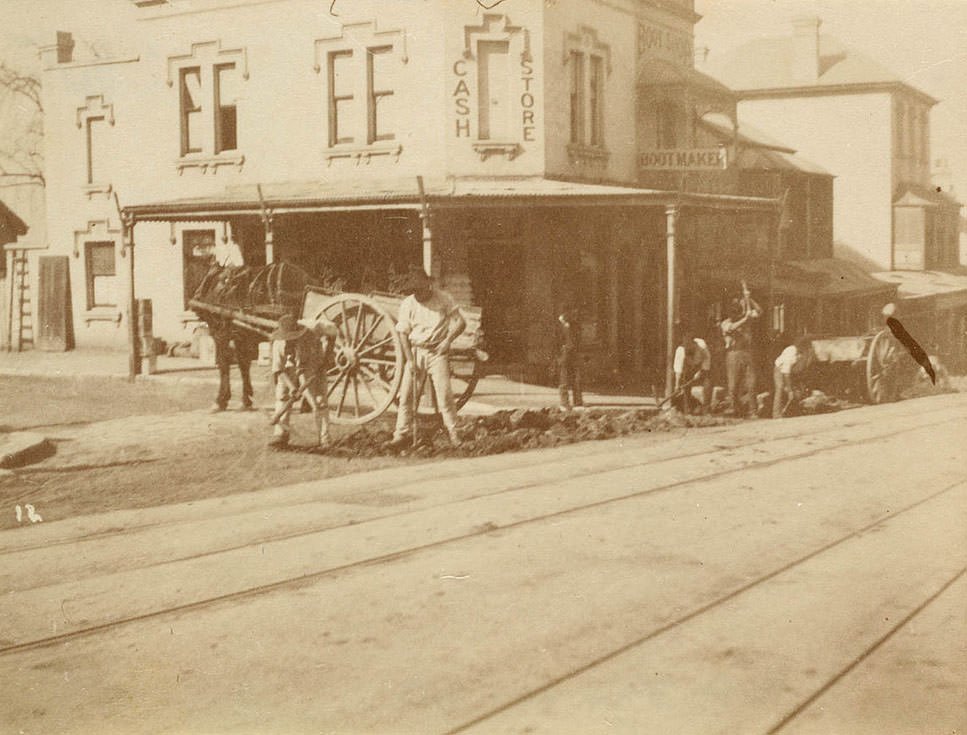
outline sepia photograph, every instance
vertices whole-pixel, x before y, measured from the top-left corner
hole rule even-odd
[[[0,0],[0,734],[21,735],[960,735],[967,731],[967,10],[965,0]]]

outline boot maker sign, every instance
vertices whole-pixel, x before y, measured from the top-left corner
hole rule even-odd
[[[726,147],[717,148],[664,149],[645,151],[639,154],[638,165],[641,170],[673,170],[680,171],[721,170],[727,167]]]

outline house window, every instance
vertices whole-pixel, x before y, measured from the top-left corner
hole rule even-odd
[[[603,137],[604,75],[604,61],[602,57],[593,54],[590,58],[590,141],[591,145],[601,147],[604,143]]]
[[[85,244],[87,300],[88,310],[100,307],[112,307],[117,306],[115,255],[115,245],[113,241],[103,241],[101,242],[89,242]]]
[[[352,79],[352,69],[353,51],[336,51],[328,54],[329,100],[329,136],[330,146],[354,142],[354,137],[348,133],[355,128],[354,112],[355,104]]]
[[[920,138],[919,142],[920,146],[920,158],[924,163],[928,163],[928,151],[929,129],[928,114],[925,110],[920,112]]]
[[[206,274],[215,262],[215,253],[216,233],[214,229],[202,229],[198,230],[182,230],[183,260],[184,308],[187,312],[190,308],[189,301],[194,295]]]
[[[584,110],[583,106],[584,74],[584,53],[573,51],[569,55],[570,68],[570,142],[576,144],[582,144],[584,140]]]
[[[237,121],[236,104],[238,96],[237,84],[238,76],[234,63],[216,65],[214,69],[214,98],[215,108],[214,131],[215,153],[237,150]]]
[[[367,84],[368,98],[367,113],[368,143],[394,139],[394,92],[391,86],[391,73],[390,69],[392,46],[369,47],[367,55]]]
[[[681,117],[678,105],[670,101],[661,101],[656,108],[657,148],[662,149],[672,149],[677,147],[678,139],[677,134]]]
[[[479,119],[478,136],[480,140],[499,140],[508,138],[510,81],[509,76],[509,41],[478,41],[478,67]]]
[[[103,138],[106,130],[106,121],[104,117],[88,117],[86,121],[87,183],[93,184],[107,180],[99,165],[105,149]]]
[[[203,127],[203,102],[200,66],[180,69],[179,79],[181,114],[181,156],[202,152]]]

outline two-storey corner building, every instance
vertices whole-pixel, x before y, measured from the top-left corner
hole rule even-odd
[[[676,257],[676,237],[697,241],[713,230],[719,252],[767,254],[777,218],[776,198],[642,180],[643,140],[658,113],[663,137],[679,150],[696,145],[687,135],[693,122],[663,108],[654,93],[684,75],[717,100],[726,91],[691,68],[692,27],[697,19],[690,0],[517,0],[487,9],[469,0],[358,1],[331,6],[314,0],[127,0],[137,19],[123,33],[128,51],[114,58],[85,59],[57,48],[48,51],[46,78],[50,248],[68,258],[76,344],[126,346],[125,305],[130,295],[153,301],[154,333],[170,342],[188,340],[199,322],[187,303],[212,254],[222,262],[292,261],[338,289],[381,290],[409,264],[423,262],[459,300],[482,307],[489,348],[497,362],[537,377],[552,363],[556,311],[565,299],[579,300],[585,314],[585,339],[602,365],[627,385],[661,384],[675,319],[667,316],[687,257]],[[721,165],[718,142],[710,151],[687,151],[686,167],[698,170]]]
[[[794,19],[793,32],[789,37],[756,39],[721,57],[710,56],[704,68],[737,92],[740,122],[752,124],[781,139],[834,174],[834,235],[837,254],[856,263],[885,282],[898,286],[903,312],[916,323],[924,341],[956,362],[963,358],[967,281],[938,272],[957,268],[959,261],[956,230],[960,204],[950,195],[931,186],[930,155],[930,111],[937,101],[868,57],[820,31],[820,20],[814,16]]]

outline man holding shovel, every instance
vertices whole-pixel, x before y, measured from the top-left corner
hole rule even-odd
[[[302,322],[287,314],[280,318],[277,329],[271,336],[271,366],[275,387],[276,403],[272,422],[274,426],[274,437],[270,444],[272,448],[283,449],[289,444],[291,408],[304,395],[308,397],[315,420],[318,446],[327,446],[330,442],[326,378],[326,341],[336,336],[337,328],[332,322],[324,318],[316,321]]]
[[[452,297],[446,292],[434,287],[432,280],[420,267],[412,267],[409,272],[408,295],[401,303],[396,326],[401,339],[405,363],[399,394],[399,406],[394,436],[387,446],[391,449],[400,449],[413,442],[418,399],[425,381],[429,379],[452,446],[459,446],[460,440],[456,430],[456,408],[450,381],[449,352],[452,342],[466,329],[466,323]]]
[[[774,381],[773,418],[784,418],[796,397],[797,387],[794,381],[808,366],[812,358],[812,343],[807,337],[801,337],[794,344],[787,346],[777,358],[774,364]]]

